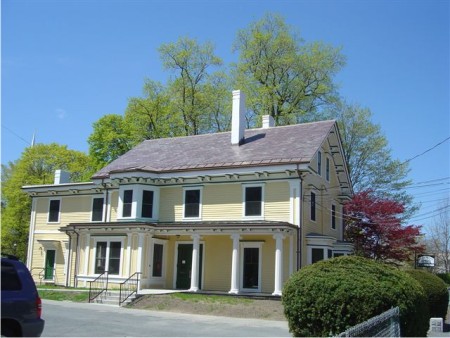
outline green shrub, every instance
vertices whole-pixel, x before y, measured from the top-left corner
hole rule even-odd
[[[446,284],[450,286],[450,273],[439,273],[437,274],[436,275],[436,276],[442,279]]]
[[[424,289],[427,298],[429,309],[429,313],[430,317],[439,317],[445,319],[448,307],[449,295],[446,284],[438,277],[433,274],[423,270],[408,270],[407,273],[409,274],[421,284]]]
[[[328,336],[338,334],[353,326],[396,306],[400,307],[400,323],[402,336],[426,336],[428,328],[428,314],[425,293],[420,284],[406,273],[387,265],[360,257],[349,256],[336,258],[316,263],[306,267],[293,274],[285,284],[282,299],[285,315],[288,320],[290,332],[295,336]]]

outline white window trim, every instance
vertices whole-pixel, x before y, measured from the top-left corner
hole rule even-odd
[[[241,242],[240,245],[240,282],[239,280],[240,286],[240,291],[247,292],[252,292],[257,293],[261,292],[262,276],[262,246],[264,242]],[[258,288],[256,289],[251,289],[245,288],[243,287],[244,281],[243,282],[244,272],[244,249],[247,248],[258,248],[259,250],[258,265]]]
[[[242,184],[242,218],[246,220],[264,220],[265,218],[265,184],[263,183],[252,183],[248,184]],[[250,188],[251,187],[261,187],[261,215],[257,216],[248,216],[245,214],[246,208],[246,188]]]
[[[118,214],[117,219],[120,220],[134,220],[157,221],[159,218],[159,187],[150,186],[150,185],[135,184],[133,185],[124,185],[119,188]],[[153,191],[153,205],[152,218],[142,217],[143,190]],[[125,190],[132,190],[133,192],[131,214],[131,216],[127,217],[123,217],[123,196]]]
[[[60,198],[49,198],[48,208],[47,213],[47,223],[50,224],[59,224],[61,220],[62,199],[62,198],[58,197]],[[59,203],[58,220],[56,221],[51,221],[49,220],[50,214],[50,207],[51,201],[53,201],[58,199]]]
[[[90,221],[94,223],[104,222],[105,215],[105,210],[106,206],[105,204],[105,200],[104,196],[92,196],[91,203],[91,212]],[[93,216],[94,199],[101,199],[99,198],[103,199],[102,217],[103,218],[99,221],[96,221],[92,220]]]
[[[152,241],[150,255],[150,269],[149,274],[151,279],[151,283],[150,284],[154,283],[154,284],[158,283],[165,282],[166,276],[166,271],[167,249],[167,240],[163,240],[155,238],[153,238]],[[163,246],[162,261],[162,271],[161,276],[153,276],[153,268],[154,248],[154,244],[158,244]]]
[[[190,187],[183,187],[183,199],[182,216],[182,220],[185,221],[197,221],[202,220],[203,198],[203,186],[194,186]],[[200,191],[199,210],[199,216],[197,217],[185,217],[185,207],[186,191],[191,191],[193,190],[198,190]]]
[[[110,242],[120,242],[121,244],[120,260],[119,269],[119,275],[107,274],[110,276],[122,277],[123,266],[124,256],[124,250],[125,236],[114,236],[100,237],[96,236],[92,237],[94,241],[93,248],[93,256],[91,260],[91,272],[93,276],[98,276],[101,274],[95,273],[95,265],[97,254],[97,242],[107,242],[106,258],[105,267],[105,271],[108,271],[109,267],[109,258]]]

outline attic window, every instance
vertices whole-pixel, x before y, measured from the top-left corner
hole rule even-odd
[[[318,175],[322,176],[322,155],[321,151],[319,151],[317,157],[317,171]]]

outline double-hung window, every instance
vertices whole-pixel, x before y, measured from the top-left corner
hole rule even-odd
[[[244,217],[263,217],[263,186],[244,186]]]
[[[143,190],[142,195],[142,204],[141,217],[146,218],[152,218],[153,216],[153,208],[154,192],[150,190]]]
[[[320,151],[318,151],[317,158],[317,171],[318,175],[322,175],[322,152]]]
[[[331,227],[334,231],[336,228],[336,205],[332,204],[331,209]]]
[[[93,198],[92,206],[92,210],[91,221],[94,222],[101,222],[103,219],[103,209],[104,199],[102,198]]]
[[[310,217],[311,221],[316,221],[316,194],[313,192],[311,192],[310,203]]]
[[[131,217],[132,215],[133,192],[133,191],[134,190],[124,190],[123,192],[123,196],[122,213],[122,217]]]
[[[155,277],[162,277],[163,275],[163,258],[164,244],[154,243],[153,255],[152,276]]]
[[[122,249],[122,241],[110,240],[98,240],[96,243],[95,264],[94,271],[97,274],[101,274],[107,271],[111,275],[120,275],[120,265]]]
[[[326,161],[326,179],[329,183],[330,179],[330,160],[327,156]]]
[[[52,199],[49,204],[48,221],[50,223],[59,223],[60,213],[61,200],[59,199]]]
[[[194,218],[196,219],[201,218],[201,193],[202,189],[198,188],[185,188],[184,191],[184,212],[183,217],[186,218]]]

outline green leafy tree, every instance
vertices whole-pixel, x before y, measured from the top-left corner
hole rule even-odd
[[[336,86],[333,81],[334,75],[343,67],[345,60],[339,49],[320,42],[305,43],[298,33],[285,23],[284,19],[280,16],[272,14],[267,14],[260,20],[252,23],[245,29],[239,31],[234,46],[234,50],[239,52],[239,61],[236,66],[235,75],[238,86],[246,92],[250,109],[257,115],[270,114],[275,120],[277,125],[291,124],[300,122],[304,113],[313,112],[324,105],[335,102],[337,97]]]
[[[81,152],[67,149],[67,147],[53,143],[51,144],[38,144],[25,150],[20,159],[7,165],[2,165],[2,197],[1,232],[2,251],[15,254],[24,261],[26,257],[31,209],[31,200],[27,194],[21,190],[24,185],[52,184],[54,180],[54,171],[57,169],[68,170],[71,174],[71,181],[76,182],[89,180],[94,171],[88,156]]]
[[[172,101],[173,109],[177,112],[181,113],[185,135],[195,135],[209,131],[209,127],[207,123],[209,114],[208,110],[209,106],[209,101],[204,89],[208,81],[210,73],[210,68],[222,65],[222,60],[214,55],[214,48],[211,43],[199,44],[196,40],[188,38],[180,38],[177,42],[173,43],[163,44],[159,49],[164,68],[171,71],[175,74],[175,78],[170,81],[169,86],[169,90]]]
[[[93,131],[88,139],[89,149],[89,155],[93,162],[96,169],[99,169],[111,162],[132,148],[135,144],[132,142],[130,130],[129,126],[126,124],[122,115],[114,114],[110,114],[102,117],[93,124]]]
[[[130,136],[129,140],[133,146],[147,139],[154,139],[168,137],[172,137],[182,135],[183,131],[183,121],[180,115],[175,113],[171,108],[171,99],[167,89],[160,83],[147,79],[145,82],[143,90],[143,97],[134,97],[129,100],[124,119],[124,128],[126,128]]]
[[[381,197],[392,199],[399,202],[405,206],[404,219],[410,217],[418,207],[413,202],[413,197],[405,192],[405,188],[412,183],[407,177],[409,170],[408,163],[403,163],[398,160],[393,159],[388,145],[388,141],[383,134],[379,125],[372,122],[372,114],[370,109],[362,107],[358,105],[350,105],[342,102],[335,105],[327,117],[337,119],[344,150],[345,156],[353,186],[355,192],[360,192],[370,190],[375,194]]]

